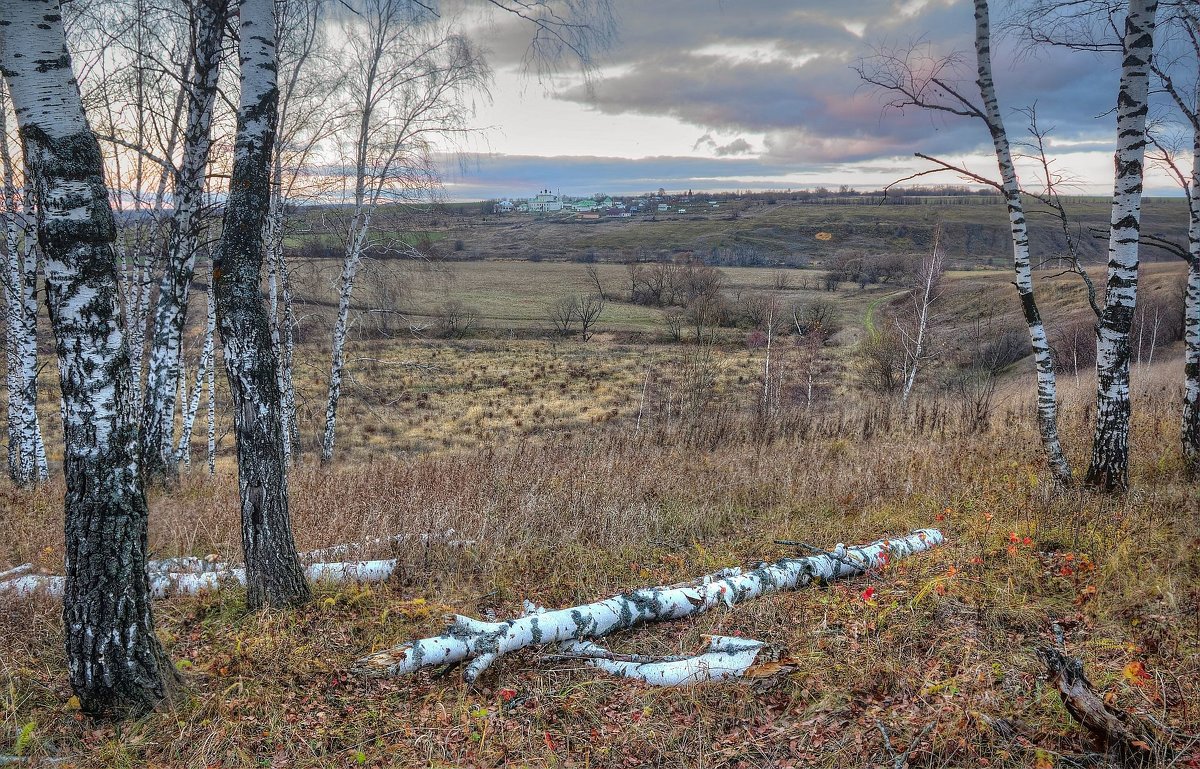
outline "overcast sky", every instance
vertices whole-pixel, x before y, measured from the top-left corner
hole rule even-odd
[[[991,176],[996,170],[987,133],[979,121],[886,108],[886,97],[861,82],[852,65],[879,50],[923,45],[935,56],[972,50],[973,12],[971,0],[616,0],[618,40],[599,56],[589,89],[574,70],[541,80],[523,64],[531,33],[528,23],[501,13],[481,14],[464,0],[445,6],[446,13],[489,50],[495,77],[491,101],[478,104],[477,124],[488,127],[462,163],[446,162],[447,195],[454,199],[530,196],[544,187],[570,195],[642,193],[664,187],[669,190],[780,189],[844,184],[871,189],[928,166],[911,156],[917,150],[960,162]],[[1051,145],[1060,170],[1078,181],[1072,192],[1101,194],[1110,191],[1119,57],[1056,50],[1027,51],[1013,35],[994,45],[996,80],[1011,136],[1023,135],[1027,121],[1016,109],[1036,104],[1042,126],[1052,126]],[[1148,185],[1153,194],[1178,194],[1167,178],[1159,176]],[[1012,4],[993,2],[998,27]],[[973,53],[962,73],[968,92],[972,86]],[[958,182],[949,174],[926,181]]]

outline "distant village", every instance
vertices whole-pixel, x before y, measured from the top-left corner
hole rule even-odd
[[[617,198],[605,195],[595,195],[588,197],[578,197],[564,196],[546,189],[529,198],[506,198],[493,205],[493,212],[499,214],[534,214],[569,213],[580,219],[627,218],[637,215],[660,214],[683,214],[700,211],[708,211],[720,208],[723,201],[692,196],[691,192],[679,195],[668,195],[661,189],[655,194]]]

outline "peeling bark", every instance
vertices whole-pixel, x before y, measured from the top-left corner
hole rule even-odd
[[[1116,177],[1110,225],[1108,272],[1104,305],[1097,327],[1097,397],[1095,426],[1091,462],[1085,479],[1088,486],[1105,491],[1125,489],[1128,484],[1128,442],[1131,407],[1129,379],[1130,345],[1129,336],[1137,297],[1142,194],[1149,92],[1150,58],[1153,52],[1157,0],[1130,0],[1124,31],[1124,57],[1117,104],[1117,147],[1115,155]]]
[[[463,675],[466,681],[473,682],[500,656],[533,645],[601,637],[648,622],[671,620],[703,613],[722,604],[730,606],[768,593],[799,588],[864,573],[892,560],[922,552],[942,543],[944,538],[937,529],[924,529],[895,540],[881,540],[870,544],[848,548],[839,544],[833,552],[799,558],[788,558],[744,572],[734,569],[709,575],[689,584],[636,590],[587,605],[536,614],[505,622],[484,622],[459,615],[444,634],[407,643],[363,657],[354,663],[356,673],[368,675],[403,675],[425,667],[452,664],[470,660]]]
[[[114,251],[115,225],[104,180],[101,150],[86,120],[67,49],[58,0],[4,0],[0,5],[0,60],[13,100],[36,207],[39,241],[44,252],[48,307],[59,361],[64,427],[66,561],[63,582],[63,621],[70,682],[86,713],[139,714],[155,707],[170,695],[177,677],[155,634],[145,569],[147,510],[136,455],[137,426],[125,407],[134,390],[127,341],[122,330]]]
[[[270,321],[261,288],[265,222],[270,203],[270,164],[277,112],[274,0],[240,0],[240,49],[241,89],[233,170],[219,254],[214,265],[214,290],[218,324],[233,407],[241,502],[243,547],[247,572],[248,604],[253,610],[266,606],[280,607],[306,602],[311,596],[295,548],[289,517],[286,460],[283,449],[281,401],[275,351],[271,342]]]

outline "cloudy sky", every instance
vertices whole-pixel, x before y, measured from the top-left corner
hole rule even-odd
[[[973,12],[971,0],[614,0],[618,39],[598,56],[589,87],[574,69],[539,78],[525,63],[531,31],[527,23],[503,13],[480,13],[475,5],[459,0],[446,13],[489,50],[495,77],[491,100],[478,104],[477,123],[488,127],[461,162],[446,164],[447,194],[456,199],[530,195],[545,187],[568,194],[639,193],[663,187],[669,190],[781,189],[843,184],[872,189],[929,166],[911,156],[915,151],[941,156],[992,176],[996,170],[985,129],[978,121],[912,110],[889,109],[884,94],[862,83],[853,65],[879,51],[912,48],[934,57],[972,50]],[[1060,171],[1076,180],[1077,193],[1103,193],[1110,189],[1119,59],[1115,56],[1024,48],[1016,36],[1005,36],[994,47],[996,78],[1011,136],[1023,135],[1027,120],[1016,109],[1036,104],[1042,126],[1054,128],[1049,140]],[[1149,186],[1155,194],[1176,194],[1169,179],[1159,176]],[[994,22],[998,27],[1014,4],[995,1]],[[970,90],[973,54],[960,74]],[[927,181],[957,182],[946,174]],[[1024,168],[1027,185],[1032,183],[1033,168]]]

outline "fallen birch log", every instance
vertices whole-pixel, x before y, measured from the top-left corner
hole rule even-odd
[[[245,585],[245,572],[243,568],[219,564],[223,568],[205,571],[149,574],[151,595],[155,598],[195,595],[218,590],[226,586]],[[345,583],[377,583],[389,580],[399,563],[396,559],[383,560],[311,564],[305,570],[307,578],[312,582]],[[54,597],[62,596],[65,580],[61,575],[27,575],[0,583],[0,595],[13,595],[23,597],[36,593]]]
[[[21,576],[35,569],[32,563],[26,563],[0,572],[0,581],[2,581]]]
[[[474,540],[456,538],[453,528],[442,532],[397,535],[387,538],[373,538],[357,543],[344,543],[299,554],[301,561],[308,564],[305,570],[309,580],[336,583],[354,582],[359,583],[383,582],[390,578],[398,564],[398,559],[381,559],[326,562],[328,558],[356,555],[373,548],[377,549],[385,545],[394,548],[416,538],[424,544],[443,544],[449,547],[468,547],[475,544]],[[147,561],[147,574],[150,580],[152,596],[156,598],[192,595],[217,590],[226,585],[246,583],[244,568],[219,560],[215,554],[206,557],[184,556]],[[63,593],[64,577],[55,575],[29,574],[35,567],[28,563],[0,572],[0,595],[8,594],[23,597],[37,592],[56,597]]]
[[[453,664],[469,660],[463,679],[473,683],[498,657],[529,646],[602,637],[646,622],[671,620],[702,613],[721,604],[728,606],[775,591],[788,590],[860,574],[896,559],[922,552],[942,543],[945,538],[937,529],[923,529],[901,538],[848,548],[839,544],[834,551],[762,564],[748,572],[727,569],[685,585],[642,589],[587,605],[528,615],[520,619],[503,622],[486,622],[459,615],[444,634],[417,640],[365,656],[354,663],[355,672],[367,675],[402,675],[424,667]]]
[[[722,636],[710,636],[705,649],[693,655],[658,657],[616,654],[589,641],[567,641],[560,644],[563,653],[555,657],[583,660],[589,665],[612,675],[638,680],[652,686],[677,686],[744,677],[755,663],[765,644],[753,639]]]

